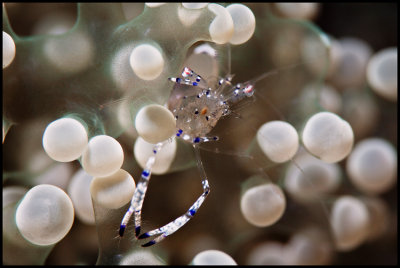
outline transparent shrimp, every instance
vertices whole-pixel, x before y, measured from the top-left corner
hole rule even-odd
[[[211,190],[203,166],[200,156],[198,144],[218,140],[218,136],[207,136],[221,118],[231,113],[230,107],[244,99],[253,96],[255,82],[266,77],[269,73],[264,74],[256,79],[240,84],[232,85],[231,82],[232,76],[228,76],[219,80],[217,89],[210,88],[207,83],[202,77],[186,66],[182,73],[182,77],[173,77],[168,79],[176,84],[170,98],[170,109],[173,113],[176,119],[176,125],[177,129],[176,136],[192,144],[194,148],[198,167],[201,175],[203,193],[184,214],[167,224],[159,228],[141,234],[141,211],[151,174],[152,169],[157,153],[167,141],[159,143],[153,149],[154,154],[148,160],[132,199],[131,205],[122,220],[120,227],[119,235],[122,237],[132,214],[134,214],[135,220],[135,234],[138,240],[157,235],[159,236],[142,246],[146,247],[156,244],[175,232],[190,220],[201,206]],[[191,90],[186,89],[191,86]]]
[[[203,192],[200,196],[184,214],[165,225],[159,228],[141,234],[141,212],[156,155],[168,141],[161,142],[154,147],[153,154],[148,160],[132,199],[131,205],[122,220],[118,236],[122,237],[130,218],[133,213],[135,220],[135,235],[137,239],[144,239],[154,236],[158,237],[142,245],[144,247],[151,246],[161,241],[178,230],[190,220],[194,216],[205,200],[211,190],[203,166],[200,156],[200,144],[207,142],[220,140],[218,136],[208,136],[212,130],[222,118],[232,113],[234,107],[253,96],[255,92],[255,84],[260,81],[283,70],[292,68],[304,64],[304,62],[287,66],[274,71],[266,72],[255,78],[246,82],[233,85],[232,80],[233,76],[229,71],[227,76],[219,79],[215,88],[210,87],[208,83],[203,78],[188,67],[184,67],[181,77],[172,77],[168,79],[175,84],[174,88],[169,98],[168,103],[169,108],[174,115],[176,120],[176,137],[192,144],[195,152],[197,164],[201,177]],[[228,49],[228,59],[230,67],[230,50]]]

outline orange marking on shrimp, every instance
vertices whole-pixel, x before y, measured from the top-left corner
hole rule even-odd
[[[205,107],[201,110],[200,114],[201,112],[201,115],[205,115],[207,112],[207,107]]]

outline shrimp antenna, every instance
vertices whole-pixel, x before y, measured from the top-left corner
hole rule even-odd
[[[230,76],[231,72],[231,47],[229,43],[227,44],[228,48],[227,46],[228,52],[228,56],[227,54],[228,60],[228,73]]]
[[[249,83],[254,84],[272,75],[275,75],[285,70],[289,70],[299,66],[304,65],[304,64],[312,61],[312,59],[311,59],[288,65],[281,67],[273,71],[268,71],[262,74],[257,77],[250,80],[249,79]]]
[[[277,70],[273,71],[270,71],[266,72],[255,78],[249,81],[253,85],[259,81],[260,81],[266,78],[267,77],[278,74],[280,72]]]

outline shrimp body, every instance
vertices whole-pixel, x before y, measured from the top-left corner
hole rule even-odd
[[[219,120],[224,116],[230,113],[230,106],[247,96],[251,96],[253,87],[246,84],[242,89],[241,83],[233,87],[230,82],[232,77],[230,76],[224,79],[220,79],[217,90],[210,88],[204,80],[192,70],[187,67],[185,67],[182,73],[182,78],[169,78],[176,84],[169,100],[171,110],[176,118],[177,136],[182,138],[187,141],[194,143],[204,142],[211,140],[217,140],[217,137],[207,138],[206,136],[216,125]],[[229,89],[225,95],[224,90],[227,85]]]
[[[205,137],[215,126],[221,117],[225,115],[228,109],[227,105],[224,101],[222,96],[218,95],[213,91],[205,90],[197,94],[189,96],[185,96],[181,98],[180,105],[172,111],[176,119],[177,132],[177,136],[191,142],[196,143],[200,141],[201,137]]]

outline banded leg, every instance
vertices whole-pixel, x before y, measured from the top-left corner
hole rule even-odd
[[[218,136],[215,136],[211,137],[197,137],[192,140],[192,143],[196,144],[201,143],[203,143],[211,141],[218,141],[219,139],[219,137]]]
[[[178,84],[183,84],[191,86],[197,86],[202,89],[207,89],[209,88],[205,80],[199,75],[189,68],[185,66],[182,72],[182,78],[177,77],[173,77],[167,78],[171,81]]]
[[[155,162],[155,158],[158,151],[160,151],[163,146],[167,141],[161,142],[163,143],[158,143],[153,149],[153,155],[147,160],[146,164],[146,168],[142,172],[140,180],[137,185],[132,198],[130,206],[128,210],[125,214],[122,220],[120,225],[119,236],[122,237],[131,216],[134,212],[135,218],[135,232],[136,238],[140,234],[141,222],[141,211],[143,203],[148,186],[149,181],[151,176],[151,171],[153,166]]]
[[[142,239],[150,237],[156,235],[161,235],[154,239],[149,242],[142,245],[142,247],[146,247],[151,246],[161,241],[167,237],[175,232],[189,221],[193,217],[204,201],[210,191],[209,183],[208,182],[200,156],[199,148],[194,145],[196,155],[197,163],[201,176],[202,181],[203,191],[202,195],[196,200],[186,213],[167,224],[157,229],[152,230],[148,232],[144,233],[137,238]]]

